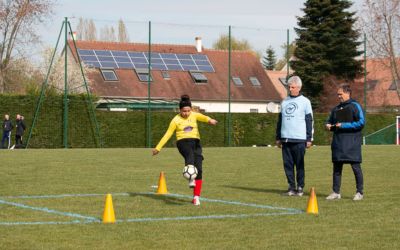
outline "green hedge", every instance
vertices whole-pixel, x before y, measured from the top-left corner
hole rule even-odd
[[[96,110],[96,115],[100,128],[101,137],[105,147],[146,147],[147,112],[143,111],[113,112]],[[278,114],[233,113],[231,117],[232,124],[231,141],[233,146],[273,145],[275,141],[275,131]],[[59,96],[49,96],[44,98],[29,146],[31,148],[63,148],[63,99]],[[69,96],[68,129],[68,146],[72,148],[96,147],[94,125],[91,121],[85,96]],[[0,95],[0,114],[8,113],[15,121],[15,115],[19,113],[25,116],[25,122],[28,128],[24,137],[27,138],[37,103],[38,96]],[[215,127],[199,123],[203,146],[222,146],[227,145],[228,132],[227,127],[229,115],[225,113],[212,113],[208,115],[218,120],[219,124]],[[175,113],[169,112],[152,112],[150,117],[152,146],[156,145],[166,130]],[[369,134],[395,122],[395,114],[367,114],[367,124],[363,134]],[[324,122],[329,114],[314,114],[314,145],[326,145],[330,143],[330,133],[324,130]],[[171,139],[166,146],[173,146],[176,139]]]

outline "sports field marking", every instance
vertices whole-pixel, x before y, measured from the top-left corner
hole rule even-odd
[[[39,207],[29,206],[21,203],[11,202],[3,199],[52,199],[74,197],[86,197],[105,196],[105,194],[61,194],[57,195],[33,195],[11,196],[6,196],[0,197],[0,204],[11,205],[20,208],[71,217],[80,218],[72,221],[54,221],[32,222],[0,222],[0,225],[10,226],[23,225],[33,225],[78,224],[101,223],[101,219],[95,217],[87,216],[75,213],[63,212],[43,207]],[[245,203],[237,201],[231,201],[205,198],[201,198],[201,201],[206,202],[211,202],[237,206],[244,206],[272,210],[281,210],[282,212],[265,213],[233,214],[216,215],[196,216],[163,217],[157,218],[147,217],[149,218],[138,218],[118,219],[116,223],[129,222],[145,222],[168,221],[191,220],[216,219],[237,218],[245,218],[267,216],[292,215],[305,213],[300,209],[278,207],[249,203]],[[153,192],[139,192],[135,193],[112,193],[113,196],[149,195],[159,195]],[[166,194],[163,196],[178,197],[192,199],[192,196],[179,194]]]
[[[88,220],[98,220],[98,218],[87,216],[82,215],[74,213],[57,211],[58,210],[49,209],[45,207],[37,207],[29,206],[24,204],[13,202],[6,201],[4,200],[0,200],[0,204],[12,205],[13,206],[20,208],[28,209],[38,211],[65,216],[69,217],[73,217]]]

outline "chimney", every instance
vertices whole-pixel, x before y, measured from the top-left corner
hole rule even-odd
[[[198,53],[202,52],[202,41],[201,37],[195,37],[196,46],[197,52],[200,52]]]
[[[71,38],[74,38],[72,39],[76,41],[77,39],[77,33],[75,32],[71,32],[73,33],[69,32],[69,36],[70,34]]]

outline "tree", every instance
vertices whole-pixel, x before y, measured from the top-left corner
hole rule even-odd
[[[110,27],[106,25],[106,26],[103,27],[100,32],[100,40],[103,41],[113,42],[117,41],[116,38],[116,36],[114,28],[112,26]]]
[[[267,70],[273,70],[275,67],[276,61],[276,57],[275,52],[271,46],[269,46],[266,50],[266,56],[263,57],[262,63]]]
[[[359,31],[354,28],[355,18],[355,13],[347,11],[353,4],[347,0],[307,0],[303,9],[305,15],[298,18],[298,28],[295,29],[298,36],[296,43],[297,47],[294,54],[297,59],[290,64],[297,74],[303,79],[303,89],[315,103],[323,88],[324,78],[333,76],[341,80],[347,80],[352,81],[362,73],[362,61],[355,59],[363,53],[356,48],[362,43],[356,41],[359,37]]]
[[[92,19],[88,20],[84,19],[85,18],[80,17],[76,28],[77,35],[77,39],[80,40],[87,40],[92,41],[97,40],[97,32],[95,24],[93,20]]]
[[[56,54],[54,60],[50,73],[48,80],[48,91],[50,88],[50,92],[63,93],[64,89],[64,79],[65,61],[63,53],[60,55]],[[79,93],[83,93],[86,91],[81,71],[78,63],[69,55],[67,64],[68,72],[67,79],[68,93],[75,94]],[[50,64],[54,49],[50,48],[46,48],[43,53],[43,64],[39,65],[39,70],[41,73],[43,80],[44,80],[47,74]],[[86,79],[88,85],[89,83],[89,79],[86,75],[96,70],[86,66],[82,64]]]
[[[121,18],[118,23],[118,42],[122,42],[126,43],[129,42],[129,36],[127,32],[127,30],[125,24]]]
[[[25,48],[38,40],[34,27],[39,23],[44,22],[46,17],[50,16],[53,5],[53,0],[0,0],[0,93],[4,93],[8,89],[6,79],[10,69],[10,64],[14,60],[23,56],[19,55],[16,55],[15,51],[21,52]]]
[[[400,97],[400,60],[399,62],[400,51],[400,0],[365,0],[364,4],[364,8],[360,17],[360,24],[367,37],[368,50],[373,57],[382,58],[382,63],[391,70],[393,82],[396,86],[398,96]]]
[[[239,40],[231,36],[231,49],[234,50],[242,50],[242,51],[246,50],[250,50],[252,49],[250,44],[247,40],[243,39],[244,40]],[[229,36],[227,35],[221,35],[217,41],[213,44],[213,48],[215,49],[224,50],[228,50],[229,48]]]
[[[289,48],[287,48],[287,44],[285,43],[280,46],[282,49],[283,50],[285,51],[282,59],[278,60],[279,61],[275,64],[275,68],[278,70],[282,70],[283,67],[287,64],[287,60],[293,57],[295,49],[296,49],[296,44],[297,43],[293,42],[289,44]]]

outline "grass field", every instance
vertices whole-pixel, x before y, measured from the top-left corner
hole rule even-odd
[[[318,199],[319,216],[304,213],[308,198],[308,192],[302,197],[286,197],[281,195],[287,187],[282,165],[281,154],[277,148],[205,148],[203,199],[200,208],[190,204],[191,192],[181,174],[183,162],[176,149],[164,149],[157,157],[151,157],[151,149],[81,149],[59,150],[1,150],[0,212],[0,249],[239,249],[400,249],[400,243],[400,162],[400,148],[395,146],[368,146],[363,148],[365,188],[365,199],[359,202],[351,201],[355,191],[355,179],[350,167],[344,168],[342,184],[342,200],[329,202],[324,199],[331,191],[331,175],[330,148],[325,146],[308,149],[306,156],[306,191],[315,186]],[[112,193],[117,224],[101,224],[106,193]],[[161,171],[165,171],[168,190],[171,195],[153,195]]]

